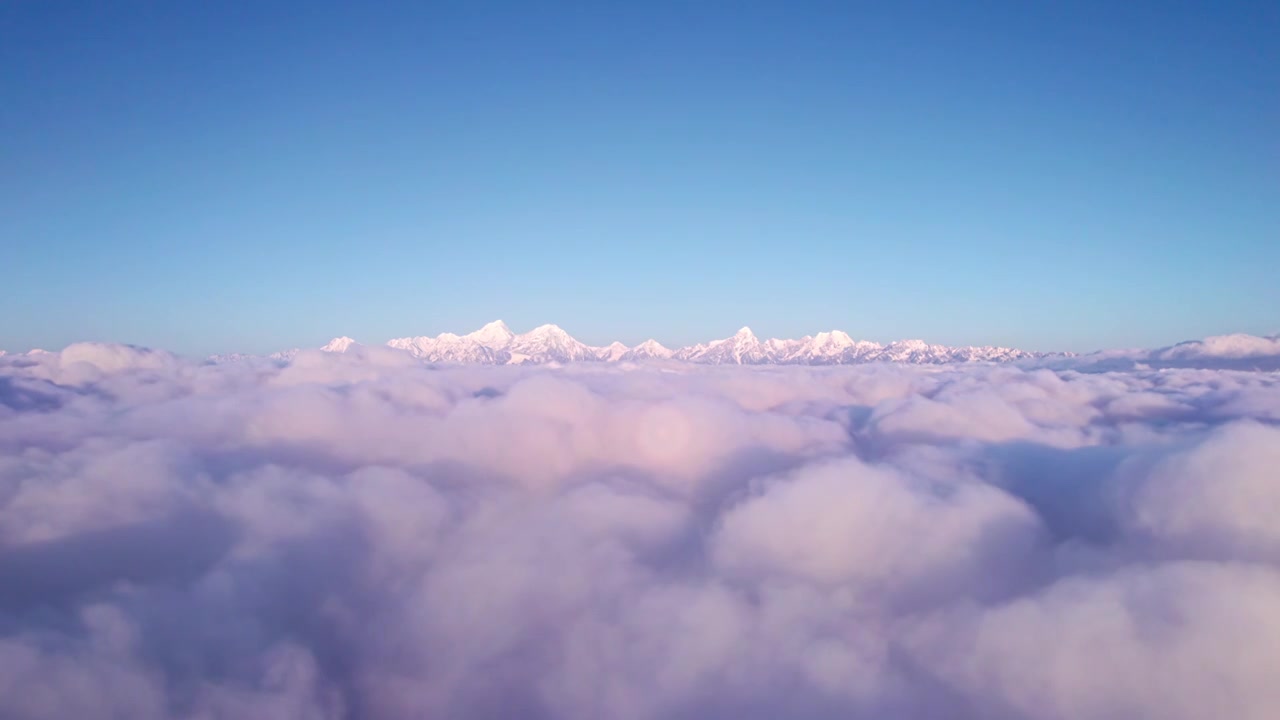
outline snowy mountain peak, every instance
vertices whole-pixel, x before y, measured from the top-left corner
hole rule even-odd
[[[772,353],[777,351],[776,342],[772,345],[762,344],[748,327],[744,327],[731,337],[714,341],[708,344],[682,348],[673,355],[678,359],[711,364],[758,364],[779,361],[772,358]]]
[[[463,338],[494,350],[503,349],[516,336],[502,320],[495,320],[485,325],[479,329],[465,336]]]
[[[603,361],[611,362],[619,360],[629,351],[629,348],[620,342],[615,341],[606,347],[597,349],[596,358]]]
[[[657,359],[668,359],[672,357],[674,352],[652,339],[648,339],[632,348],[622,355],[620,359],[627,361],[633,361]]]
[[[813,336],[811,341],[815,347],[847,347],[855,344],[852,338],[845,332],[838,330],[833,330],[828,332],[820,332]]]
[[[522,337],[568,337],[568,333],[558,326],[553,324],[545,324],[537,327],[527,333],[523,334]]]
[[[565,362],[598,359],[600,348],[590,348],[577,340],[556,325],[544,324],[528,332],[515,336],[507,348],[511,355],[510,362],[517,363],[544,362]]]
[[[909,339],[905,340],[896,341],[890,344],[890,347],[911,350],[925,350],[929,348],[929,344],[924,341],[919,339]]]
[[[356,342],[350,337],[343,336],[335,338],[320,349],[323,351],[341,353],[346,352]]]

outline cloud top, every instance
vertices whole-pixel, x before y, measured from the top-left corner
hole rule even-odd
[[[304,351],[284,360],[199,363],[140,348],[83,342],[56,353],[0,357],[0,716],[8,718],[344,718],[489,717],[580,718],[806,717],[815,718],[1271,718],[1277,705],[1280,584],[1280,375],[1270,372],[1132,367],[1111,373],[996,366],[711,367],[666,363],[430,367],[396,349],[351,345],[342,353]],[[1257,345],[1211,337],[1199,351],[1239,360]]]

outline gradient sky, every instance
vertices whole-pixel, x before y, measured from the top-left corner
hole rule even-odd
[[[762,336],[797,336],[835,327],[861,338],[1065,349],[1160,345],[1215,333],[1280,331],[1280,5],[1274,2],[868,3],[591,3],[69,2],[10,0],[0,5],[0,349],[56,348],[79,339],[122,341],[196,353],[316,346],[341,333],[371,343],[398,336],[468,331],[499,317],[519,331],[553,321],[589,344],[656,338],[671,346],[728,335],[746,323]]]

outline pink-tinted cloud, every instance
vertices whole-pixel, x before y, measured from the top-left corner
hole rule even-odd
[[[1280,377],[1273,373],[1182,369],[1086,373],[989,366],[715,367],[656,365],[431,368],[392,348],[300,353],[287,362],[195,363],[151,350],[84,343],[55,354],[0,357],[0,718],[530,717],[535,718],[851,717],[960,718],[1272,717],[1279,578]]]

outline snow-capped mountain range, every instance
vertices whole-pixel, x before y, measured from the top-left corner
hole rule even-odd
[[[559,364],[577,362],[631,363],[657,361],[725,365],[846,365],[877,362],[936,365],[947,364],[1016,362],[1019,367],[1060,371],[1099,372],[1185,368],[1280,372],[1280,334],[1261,336],[1239,333],[1186,341],[1161,348],[1100,350],[1088,353],[1040,353],[1000,347],[952,347],[911,340],[881,343],[855,340],[842,331],[823,332],[793,340],[776,339],[760,340],[746,327],[729,337],[672,350],[651,339],[632,347],[616,342],[602,348],[583,344],[555,325],[544,325],[519,335],[498,320],[462,337],[451,333],[394,339],[381,346],[365,346],[348,337],[339,337],[308,353],[353,354],[356,362],[369,352],[397,350],[432,364]],[[29,362],[32,357],[50,353],[39,348],[23,352],[0,352],[0,364]],[[214,363],[255,361],[263,356],[230,353],[210,356],[205,361]],[[304,350],[295,348],[266,356],[276,362],[291,362]],[[118,348],[134,348],[126,345],[109,345]]]
[[[746,326],[730,337],[672,350],[651,339],[632,347],[616,342],[604,347],[587,346],[556,325],[543,325],[518,335],[499,319],[467,335],[444,333],[439,335],[396,338],[385,343],[389,347],[403,350],[420,359],[436,363],[489,364],[534,364],[584,362],[631,362],[657,360],[674,360],[704,364],[789,364],[826,365],[880,362],[927,364],[966,362],[1004,362],[1037,358],[1043,354],[1002,347],[953,347],[929,344],[919,340],[907,340],[884,344],[855,340],[843,331],[823,332],[797,339],[759,339]],[[349,337],[338,337],[320,349],[330,352],[347,352],[360,345]],[[297,350],[275,354],[278,359],[290,359]]]

